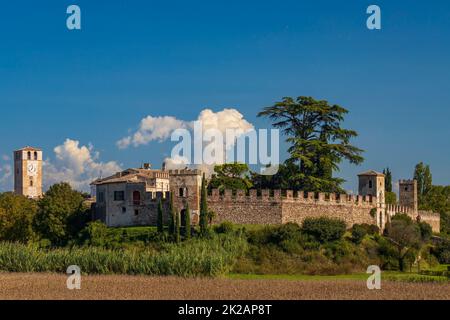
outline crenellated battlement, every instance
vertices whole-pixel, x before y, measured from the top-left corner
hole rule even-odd
[[[168,169],[169,175],[201,175],[202,173],[202,171],[198,169],[192,169],[187,168],[183,169],[173,169],[169,170]]]
[[[292,190],[272,190],[266,189],[260,190],[252,189],[247,192],[244,190],[237,190],[235,191],[228,189],[221,192],[217,189],[212,189],[211,194],[208,195],[208,201],[225,201],[248,202],[258,201],[283,202],[313,203],[332,204],[345,204],[359,206],[368,206],[375,207],[377,204],[377,198],[373,196],[367,196],[327,193],[320,193],[299,191],[295,192]]]

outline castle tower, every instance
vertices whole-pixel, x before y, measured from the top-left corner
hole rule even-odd
[[[400,180],[399,183],[399,202],[400,206],[404,206],[406,207],[413,208],[415,213],[416,212],[418,211],[418,190],[417,181],[415,180]]]
[[[202,181],[202,174],[201,170],[195,169],[184,169],[182,170],[169,170],[170,182],[170,190],[174,197],[174,206],[182,212],[182,220],[184,220],[183,214],[183,210],[186,206],[188,202],[191,212],[191,221],[195,225],[198,221],[200,210],[201,187]]]
[[[37,199],[42,196],[42,165],[43,155],[42,150],[30,147],[25,147],[25,148],[14,151],[14,189],[16,194],[23,195],[30,198]]]
[[[373,170],[369,170],[358,175],[359,179],[359,195],[364,196],[371,196],[376,197],[377,201],[377,210],[376,219],[378,227],[383,230],[385,225],[387,221],[386,211],[385,196],[385,175],[381,173],[377,172]]]

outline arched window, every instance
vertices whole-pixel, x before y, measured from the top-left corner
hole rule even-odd
[[[29,150],[27,154],[27,159],[30,160],[31,160],[31,153]]]
[[[35,150],[34,155],[34,160],[38,160],[38,154]]]
[[[140,205],[141,199],[141,193],[138,191],[134,191],[133,194],[133,204],[136,205]]]
[[[371,190],[372,186],[372,180],[369,180],[369,187]]]
[[[30,187],[33,187],[33,180],[34,179],[30,178]]]

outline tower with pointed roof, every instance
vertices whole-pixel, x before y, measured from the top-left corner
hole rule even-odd
[[[27,146],[27,147],[14,151],[14,189],[16,194],[22,195],[33,199],[37,199],[41,197],[43,193],[42,190],[42,166],[43,154],[41,149],[31,147]]]

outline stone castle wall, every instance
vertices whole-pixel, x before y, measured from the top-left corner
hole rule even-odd
[[[394,205],[388,204],[386,207],[386,212],[388,216],[392,218],[395,215],[399,213],[408,215],[414,221],[420,220],[420,221],[428,223],[432,228],[433,232],[440,232],[440,214],[429,211],[415,210],[411,207],[398,205]]]
[[[298,192],[295,196],[293,191],[288,191],[284,194],[279,190],[274,190],[272,196],[269,190],[263,190],[259,196],[256,190],[250,190],[249,196],[243,191],[238,191],[234,196],[231,190],[225,190],[224,194],[220,195],[218,190],[212,190],[212,194],[208,198],[208,207],[216,213],[214,223],[220,223],[224,221],[228,221],[239,224],[279,224],[291,222],[301,224],[306,217],[319,217],[324,216],[332,218],[338,218],[344,220],[348,227],[358,224],[366,223],[369,224],[376,224],[376,216],[371,214],[371,210],[377,207],[376,198],[368,196],[364,197],[318,193],[319,194]]]

